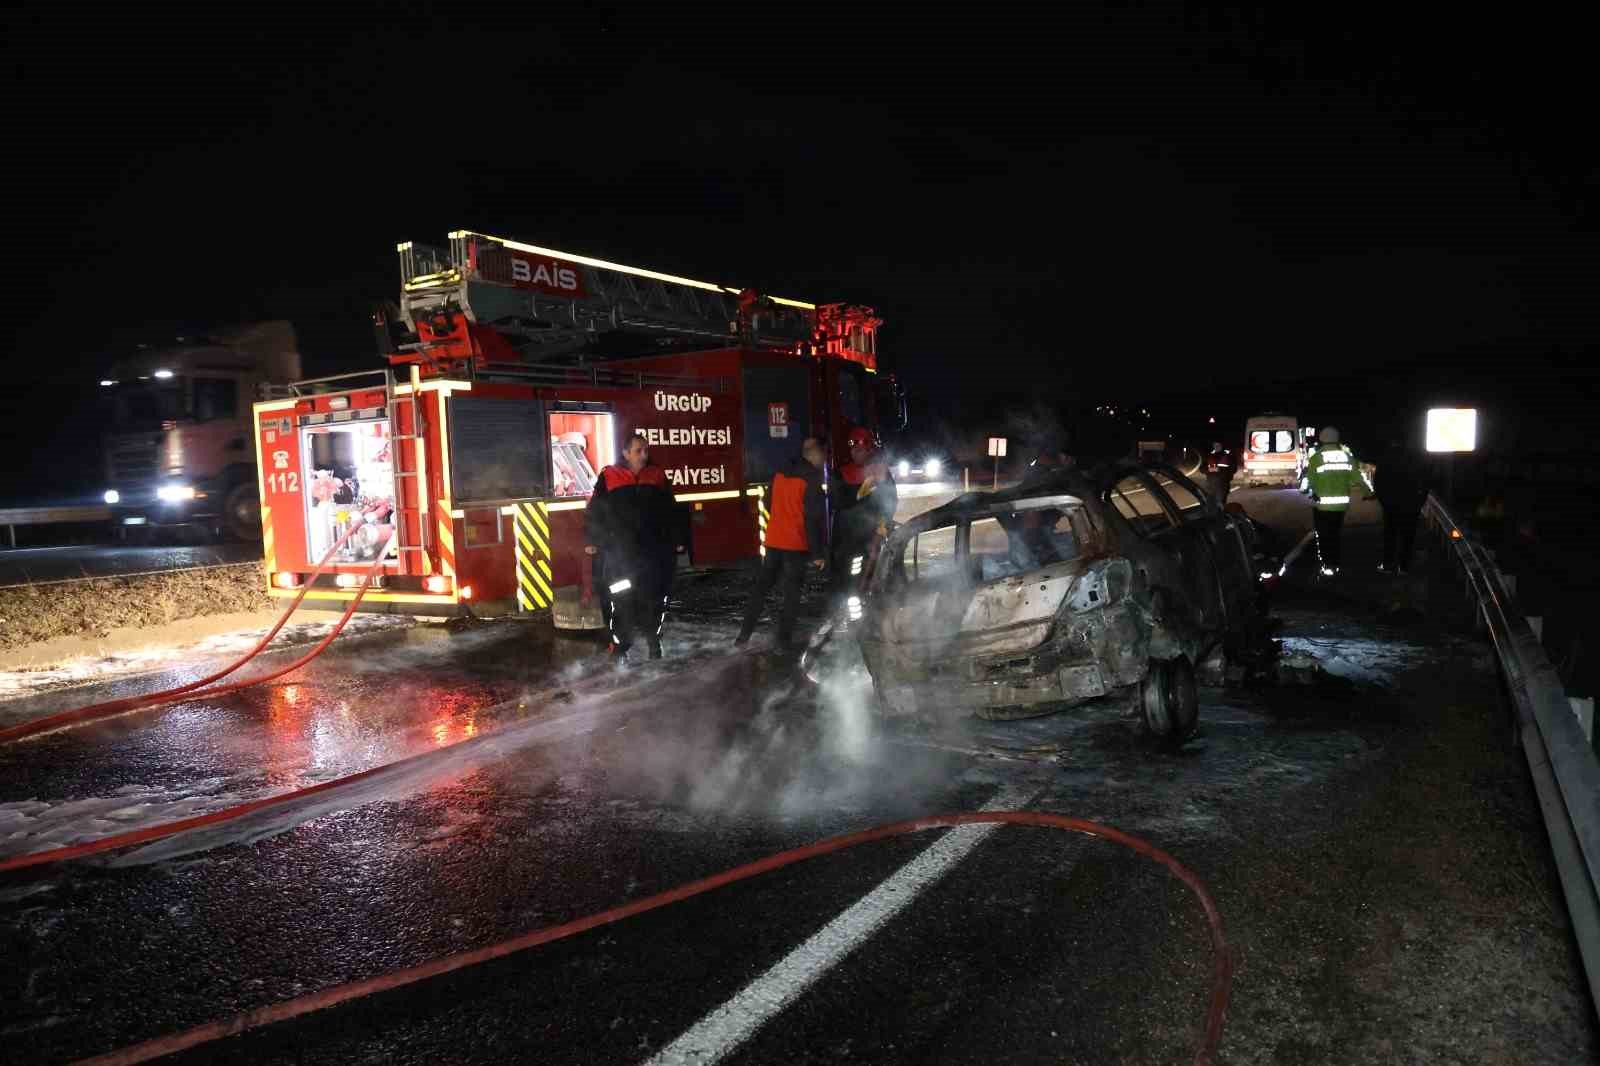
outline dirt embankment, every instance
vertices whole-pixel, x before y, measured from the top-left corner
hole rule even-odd
[[[270,606],[260,562],[130,576],[89,579],[0,588],[0,652],[63,636],[101,636],[118,627],[162,625],[180,620],[224,613],[263,610]]]

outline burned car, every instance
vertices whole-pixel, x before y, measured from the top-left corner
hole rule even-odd
[[[924,716],[972,713],[991,720],[1044,714],[1116,692],[1137,692],[1142,721],[1159,738],[1181,743],[1198,725],[1195,667],[1218,655],[1246,654],[1255,631],[1258,589],[1252,529],[1169,465],[1117,465],[1091,473],[1059,470],[997,494],[968,494],[898,526],[881,545],[859,594],[849,600],[844,624],[856,639],[884,712]]]

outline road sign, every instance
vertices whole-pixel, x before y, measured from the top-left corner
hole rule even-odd
[[[994,457],[1004,457],[1007,453],[1007,438],[1001,437],[992,437],[988,439],[988,455]]]
[[[1426,435],[1426,450],[1431,453],[1468,452],[1475,450],[1477,409],[1431,409],[1427,412]]]

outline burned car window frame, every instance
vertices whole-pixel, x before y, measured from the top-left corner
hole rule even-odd
[[[1081,542],[1078,558],[1102,550],[1104,535],[1083,497],[1058,493],[1047,496],[1029,498],[974,510],[938,525],[922,524],[919,516],[899,526],[884,549],[891,563],[875,572],[872,584],[875,589],[911,587],[930,579],[916,576],[917,550],[921,537],[947,529],[955,530],[953,574],[967,574],[967,562],[971,558],[970,535],[973,523],[991,518],[1037,510],[1080,511],[1091,536],[1083,538],[1074,525],[1073,536]],[[906,558],[906,551],[912,552],[911,560]],[[1005,580],[1003,576],[985,580]]]
[[[1180,511],[1145,468],[1125,468],[1115,472],[1114,478],[1102,491],[1102,502],[1108,512],[1125,525],[1138,537],[1147,541],[1152,541],[1169,532],[1182,529],[1184,522]],[[1166,521],[1164,526],[1145,525],[1122,513],[1122,509],[1113,498],[1114,493],[1121,496],[1138,518],[1155,518],[1155,515],[1139,515],[1126,494],[1118,491],[1119,486],[1126,480],[1138,481],[1157,503]]]
[[[1196,501],[1194,506],[1187,507],[1179,506],[1177,500],[1166,489],[1165,485],[1161,485],[1163,491],[1183,522],[1194,522],[1216,513],[1217,509],[1215,499],[1175,468],[1159,466],[1151,468],[1152,475],[1166,478],[1193,496]]]

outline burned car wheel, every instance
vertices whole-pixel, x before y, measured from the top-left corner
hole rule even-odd
[[[1154,738],[1166,745],[1177,746],[1193,736],[1198,726],[1198,696],[1194,670],[1187,659],[1179,657],[1161,661],[1153,661],[1141,686],[1141,717],[1145,730]]]

